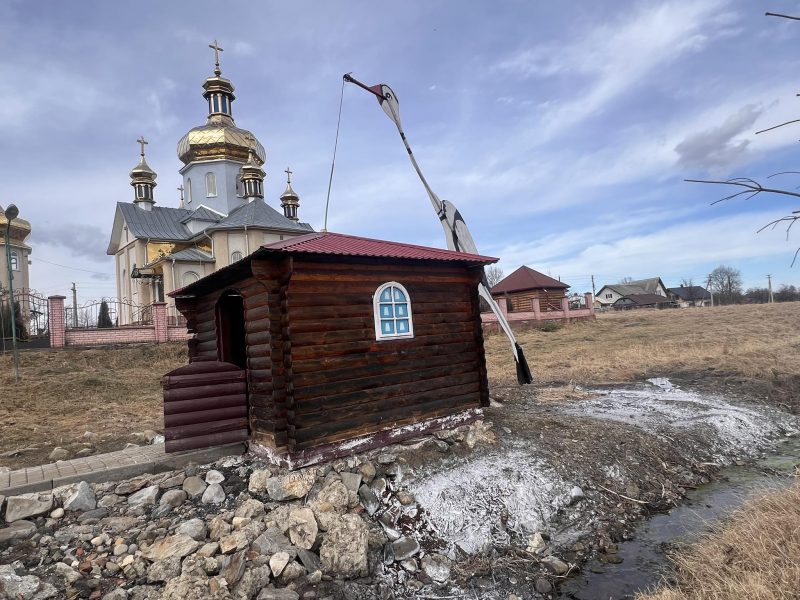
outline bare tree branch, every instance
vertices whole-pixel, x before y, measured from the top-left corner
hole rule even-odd
[[[757,193],[761,192],[787,195],[800,198],[800,193],[774,188],[766,188],[757,182],[744,178],[738,178],[725,181],[703,180],[686,179],[687,182],[723,185],[730,185],[743,187],[748,189]],[[736,197],[737,193],[732,196],[718,200],[711,204],[715,204],[729,198]]]

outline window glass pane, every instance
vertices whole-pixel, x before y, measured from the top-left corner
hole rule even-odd
[[[387,288],[381,293],[380,297],[380,301],[383,302],[390,302],[391,300],[391,288]]]
[[[398,319],[396,323],[397,327],[397,333],[409,333],[409,323],[408,319]]]
[[[394,316],[393,314],[392,305],[390,304],[381,304],[380,309],[381,307],[381,311],[380,316],[383,318],[390,318]]]
[[[394,294],[394,300],[397,301],[404,301],[406,300],[405,296],[401,290],[397,288],[393,287],[392,287]]]
[[[382,332],[385,334],[393,334],[395,331],[394,321],[390,320],[382,320]]]
[[[401,304],[396,304],[395,307],[395,312],[397,317],[407,317],[408,315],[407,304],[403,303]]]

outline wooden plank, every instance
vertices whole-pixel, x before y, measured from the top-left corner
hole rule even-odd
[[[366,283],[377,287],[387,282],[386,274],[377,273],[361,273],[356,269],[347,271],[333,272],[298,272],[293,274],[292,279],[293,285],[308,282],[321,282],[330,283],[353,282],[357,284]],[[459,284],[470,284],[474,278],[464,273],[454,274],[442,274],[432,271],[427,273],[415,273],[407,272],[402,274],[402,284],[407,287],[413,284]]]
[[[195,400],[207,398],[234,395],[240,395],[246,393],[247,386],[246,381],[242,380],[209,383],[204,385],[194,385],[190,387],[185,386],[181,388],[170,388],[168,396],[165,400],[168,403],[173,405],[175,401],[188,400]]]
[[[165,440],[171,440],[199,436],[205,436],[221,432],[247,428],[248,420],[245,416],[237,418],[228,419],[211,422],[201,423],[165,428]]]
[[[207,410],[199,410],[177,414],[164,415],[164,427],[169,428],[187,425],[225,421],[231,419],[241,418],[246,419],[248,415],[248,410],[247,406],[240,403],[238,405],[211,409]]]
[[[352,342],[338,343],[330,343],[311,346],[311,345],[295,347],[292,353],[293,359],[297,361],[310,360],[317,358],[325,358],[341,356],[349,354],[359,354],[379,352],[385,348],[383,341],[369,340],[361,340]],[[436,336],[436,340],[429,343],[427,338],[416,338],[419,342],[416,347],[436,346],[440,347],[447,346],[454,354],[466,351],[474,346],[475,342],[471,340],[461,342],[449,343],[449,337]],[[412,348],[412,343],[407,345]]]
[[[169,453],[227,444],[241,442],[247,440],[249,436],[248,430],[246,429],[235,430],[174,440],[166,440],[165,445],[165,451]]]

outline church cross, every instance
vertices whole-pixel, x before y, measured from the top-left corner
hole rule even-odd
[[[184,198],[184,196],[183,191],[184,193],[184,188],[182,185],[177,188],[177,189],[180,193],[180,198],[182,202]]]
[[[221,72],[219,60],[219,52],[224,51],[223,48],[219,47],[217,40],[215,39],[213,44],[209,44],[209,47],[213,49],[215,53],[215,74],[220,76]]]
[[[141,137],[136,141],[140,144],[141,148],[141,156],[144,157],[145,153],[144,146],[149,143],[145,140],[143,136],[139,136]]]
[[[288,166],[287,169],[283,172],[287,173],[287,183],[290,183],[291,181],[291,174],[293,173]]]

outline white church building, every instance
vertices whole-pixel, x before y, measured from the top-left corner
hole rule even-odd
[[[216,59],[214,74],[203,83],[203,95],[208,104],[207,124],[192,128],[178,143],[177,156],[183,164],[180,207],[157,206],[154,191],[157,175],[145,161],[145,139],[140,137],[140,160],[130,173],[134,196],[133,202],[117,202],[112,233],[107,253],[115,256],[117,296],[120,300],[118,317],[120,325],[138,322],[137,306],[143,307],[157,301],[173,302],[167,294],[219,269],[242,259],[262,245],[313,231],[309,224],[298,222],[299,198],[291,186],[291,171],[287,170],[287,187],[280,199],[282,212],[273,208],[264,201],[263,185],[266,154],[264,148],[249,131],[236,127],[233,117],[234,85],[222,76],[219,61],[219,48],[216,42],[212,46]]]

